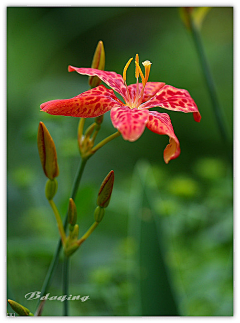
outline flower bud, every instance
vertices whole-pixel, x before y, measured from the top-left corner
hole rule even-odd
[[[77,224],[75,224],[72,231],[71,230],[70,236],[71,240],[76,240],[78,238],[79,230],[79,225]]]
[[[33,316],[33,315],[30,311],[30,310],[18,303],[12,300],[8,299],[8,302],[14,311],[21,316]]]
[[[99,41],[95,51],[92,63],[91,68],[102,70],[104,70],[105,66],[105,53],[103,43],[102,41]],[[91,88],[93,88],[99,85],[100,85],[101,81],[97,76],[90,76],[89,79],[89,84]]]
[[[103,218],[105,211],[105,209],[99,206],[97,206],[97,208],[95,210],[94,214],[95,222],[100,223]]]
[[[202,23],[206,16],[208,12],[211,8],[209,7],[182,7],[178,10],[180,10],[180,16],[187,29],[191,30],[191,20],[192,20],[196,28],[197,28],[200,30]]]
[[[73,199],[71,198],[69,199],[68,216],[68,222],[70,225],[70,229],[74,229],[73,228],[76,223],[77,219],[77,211],[76,206]]]
[[[56,193],[57,192],[58,184],[56,179],[52,179],[54,180],[47,180],[45,188],[45,193],[46,197],[48,200],[52,200]]]
[[[191,23],[190,21],[191,17],[191,13],[193,9],[193,7],[180,7],[179,10],[180,16],[183,22],[184,23],[186,28],[190,30],[191,28]]]
[[[102,116],[99,116],[95,118],[95,122],[97,125],[101,125],[103,121],[104,115],[100,115]]]
[[[99,207],[105,208],[107,207],[110,201],[111,196],[113,188],[114,178],[114,172],[112,169],[103,181],[99,191],[98,196],[97,203]]]
[[[46,176],[51,180],[58,176],[59,172],[59,170],[57,160],[57,155],[55,145],[53,140],[49,132],[43,122],[39,122],[38,134],[37,138],[39,154],[43,170]]]

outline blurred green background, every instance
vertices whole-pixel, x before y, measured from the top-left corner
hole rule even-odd
[[[232,166],[228,147],[221,139],[192,37],[181,21],[178,8],[96,7],[7,7],[7,175],[8,194],[7,211],[7,255],[8,297],[35,311],[36,300],[29,301],[23,296],[30,292],[40,290],[57,244],[58,234],[54,216],[45,197],[44,190],[46,179],[41,168],[36,141],[39,121],[43,121],[52,135],[57,148],[60,173],[58,178],[59,188],[55,200],[62,216],[66,213],[72,183],[80,160],[76,138],[78,122],[77,118],[53,116],[40,112],[39,104],[52,99],[69,98],[89,89],[87,77],[67,72],[67,66],[89,67],[98,41],[103,40],[106,53],[106,70],[121,73],[128,59],[138,53],[141,61],[148,59],[153,63],[149,81],[161,81],[179,88],[187,89],[197,104],[202,116],[200,124],[194,121],[191,114],[169,112],[175,132],[181,144],[181,155],[167,165],[163,162],[163,151],[168,142],[168,136],[159,136],[147,130],[135,143],[126,142],[120,137],[103,148],[92,157],[87,164],[76,200],[80,233],[84,233],[92,223],[98,190],[103,179],[112,168],[115,173],[115,183],[111,202],[101,223],[89,239],[71,259],[70,268],[70,295],[91,296],[86,302],[70,301],[70,315],[100,316],[105,315],[171,315],[194,316],[231,316],[233,312],[233,268],[232,264],[233,214]],[[231,136],[233,124],[233,7],[214,7],[206,16],[201,31],[203,43],[215,81],[219,98]],[[50,289],[50,296],[61,295],[62,256]],[[62,302],[50,301],[45,304],[43,315],[62,315]],[[107,112],[98,140],[102,139],[115,131]],[[127,76],[129,84],[134,82],[134,68],[130,65]]]

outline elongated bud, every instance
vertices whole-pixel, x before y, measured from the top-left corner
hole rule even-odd
[[[33,315],[30,311],[30,310],[18,303],[12,300],[8,299],[8,302],[14,311],[21,316],[33,316]]]
[[[70,228],[73,229],[74,225],[76,224],[77,218],[77,209],[74,201],[71,197],[69,200],[68,215],[68,223],[70,224]]]
[[[56,179],[50,180],[51,179],[47,180],[45,188],[45,193],[46,197],[48,200],[52,200],[56,193],[57,192],[58,184]]]
[[[43,122],[39,123],[37,140],[39,153],[40,158],[44,173],[51,180],[58,176],[59,172],[59,170],[57,160],[57,155],[55,145],[53,140],[49,132]]]
[[[190,21],[191,17],[191,13],[193,9],[193,7],[180,7],[179,10],[180,16],[187,29],[191,30],[191,25]]]
[[[206,16],[208,12],[211,8],[209,7],[182,7],[178,10],[180,10],[180,16],[187,29],[191,30],[191,20],[193,21],[196,27],[200,30],[202,23]]]
[[[105,208],[103,208],[99,206],[97,206],[96,210],[95,208],[94,217],[96,223],[97,221],[97,223],[101,222],[105,213]]]
[[[105,53],[103,43],[102,41],[99,41],[95,51],[92,63],[91,68],[102,70],[104,70],[105,66]],[[90,76],[89,79],[89,84],[91,88],[93,88],[99,85],[100,85],[101,81],[97,76]]]
[[[103,208],[106,208],[108,205],[109,204],[113,188],[114,180],[114,172],[112,169],[106,177],[102,183],[98,194],[97,205]]]
[[[78,238],[79,230],[79,225],[77,224],[75,224],[73,230],[71,234],[71,238],[74,240]]]

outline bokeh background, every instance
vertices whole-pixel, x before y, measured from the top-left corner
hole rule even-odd
[[[7,255],[8,297],[35,311],[36,300],[29,301],[24,297],[27,293],[40,290],[57,244],[58,232],[54,217],[45,197],[44,190],[46,179],[43,173],[38,155],[36,138],[39,121],[43,121],[49,130],[56,144],[60,171],[58,179],[59,187],[55,200],[62,216],[66,213],[68,200],[76,171],[80,160],[77,142],[78,118],[51,116],[39,111],[40,104],[51,99],[69,98],[89,89],[87,77],[67,72],[67,66],[89,67],[98,41],[103,40],[106,53],[106,70],[121,73],[128,59],[138,53],[141,61],[148,59],[153,63],[149,81],[161,81],[179,88],[187,89],[197,104],[203,119],[198,125],[190,114],[169,112],[175,132],[181,144],[181,155],[167,165],[163,162],[163,151],[168,142],[168,136],[159,136],[146,130],[139,140],[133,143],[126,142],[120,137],[103,148],[92,157],[87,164],[76,200],[80,230],[82,235],[92,223],[98,190],[103,179],[112,168],[115,172],[115,183],[111,202],[101,223],[81,249],[72,256],[70,266],[70,295],[91,296],[86,302],[70,301],[70,315],[100,316],[107,315],[129,316],[135,315],[231,316],[233,312],[233,268],[232,263],[233,215],[232,204],[233,200],[231,149],[221,139],[192,37],[180,19],[179,8],[151,7],[8,7],[6,11],[7,19],[7,175],[8,194],[7,211]],[[232,140],[233,114],[233,7],[215,7],[210,10],[205,19],[201,31],[203,43],[216,84],[219,99]],[[62,256],[50,289],[50,296],[61,295]],[[62,316],[62,303],[58,301],[47,301],[42,315]],[[115,131],[107,112],[98,140],[102,139]],[[129,84],[134,82],[134,68],[130,65],[127,77]]]

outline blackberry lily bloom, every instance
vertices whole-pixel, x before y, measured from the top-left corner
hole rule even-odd
[[[126,72],[133,58],[128,61],[123,71],[123,76],[116,73],[90,68],[80,68],[69,66],[69,72],[75,71],[79,74],[98,77],[112,89],[107,89],[104,85],[100,85],[77,96],[70,99],[49,101],[41,105],[42,110],[52,115],[59,115],[88,118],[97,117],[111,110],[110,115],[113,126],[118,129],[124,139],[130,141],[136,141],[142,134],[146,127],[153,132],[161,135],[164,134],[169,136],[169,143],[164,151],[164,159],[166,163],[178,157],[180,153],[180,147],[179,142],[174,132],[169,115],[166,113],[160,113],[156,111],[149,111],[150,108],[157,107],[161,107],[169,110],[185,112],[185,113],[192,112],[194,118],[198,123],[202,118],[195,103],[188,92],[182,89],[178,89],[174,87],[161,82],[148,82],[151,64],[150,60],[142,63],[146,71],[144,76],[139,64],[139,58],[137,53],[135,60],[135,70],[136,84],[127,85],[126,80]],[[115,91],[123,97],[125,103],[118,99],[114,92]],[[138,81],[141,76],[141,83]]]

